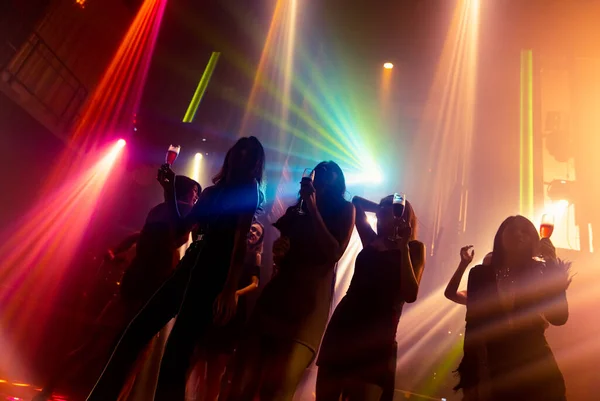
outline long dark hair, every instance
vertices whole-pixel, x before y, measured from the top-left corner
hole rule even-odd
[[[229,179],[236,181],[250,172],[251,178],[255,179],[258,184],[259,196],[259,203],[257,211],[261,214],[265,200],[266,177],[265,176],[265,151],[260,141],[254,136],[240,138],[228,151],[226,155],[222,166],[220,170],[212,179],[213,184],[218,185],[223,184]],[[246,157],[241,160],[238,155],[243,151],[247,152]]]
[[[504,232],[510,225],[519,221],[525,223],[529,235],[532,239],[531,244],[531,253],[530,257],[534,257],[536,253],[539,237],[538,231],[531,221],[525,217],[520,215],[513,216],[510,216],[502,222],[495,236],[494,240],[491,266],[502,266],[506,258],[506,254],[507,252],[503,245],[502,238]]]
[[[319,171],[326,173],[335,173],[335,179],[330,182],[328,190],[325,193],[325,202],[319,204],[324,210],[320,210],[320,212],[325,214],[334,213],[339,204],[345,200],[346,186],[345,177],[342,170],[337,163],[330,161],[322,161],[314,167],[315,174]],[[301,201],[299,197],[295,207],[300,205]]]
[[[346,186],[345,177],[343,172],[339,165],[333,161],[323,161],[315,166],[314,171],[316,172],[320,170],[329,173],[335,173],[336,177],[330,184],[330,188],[327,192],[327,196],[332,200],[336,201],[343,200],[346,192]]]
[[[253,136],[240,138],[228,151],[226,155],[222,166],[219,172],[212,179],[213,184],[217,185],[226,181],[232,173],[234,174],[247,173],[249,168],[252,176],[258,183],[262,190],[264,186],[265,156],[264,148],[258,139]],[[244,150],[248,152],[246,161],[248,165],[242,166],[238,166],[238,170],[233,168],[239,160],[234,160],[235,156]],[[239,177],[232,177],[235,179]]]

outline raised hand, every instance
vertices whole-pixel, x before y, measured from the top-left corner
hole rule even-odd
[[[460,251],[461,264],[468,265],[473,261],[474,256],[474,252],[473,245],[468,245],[463,247],[462,247]]]

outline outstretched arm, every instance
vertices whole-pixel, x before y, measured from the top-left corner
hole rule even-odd
[[[460,254],[461,260],[455,272],[449,282],[444,293],[445,297],[454,302],[463,305],[467,305],[467,291],[458,291],[459,286],[463,276],[467,268],[472,261],[474,256],[474,252],[471,248],[473,246],[466,246],[461,249]]]
[[[157,178],[159,182],[165,191],[166,200],[170,212],[172,224],[176,237],[187,235],[193,229],[196,222],[194,216],[193,212],[185,214],[185,218],[180,212],[177,200],[176,201],[175,184],[175,174],[168,165],[163,165],[159,170]],[[201,202],[199,201],[197,205]]]
[[[378,204],[375,203],[361,197],[355,196],[352,200],[356,210],[356,227],[362,243],[363,247],[367,247],[375,238],[376,234],[369,223],[367,217],[366,212],[376,212],[378,208]]]

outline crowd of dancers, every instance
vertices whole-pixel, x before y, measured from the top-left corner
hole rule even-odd
[[[302,181],[297,204],[290,206],[274,225],[281,235],[272,244],[274,271],[251,312],[247,313],[246,296],[258,288],[265,229],[257,220],[263,206],[265,153],[257,137],[240,138],[229,151],[212,185],[203,190],[197,182],[176,174],[166,165],[159,170],[158,179],[164,190],[165,201],[151,210],[142,230],[117,248],[117,252],[136,244],[135,257],[124,275],[119,296],[104,309],[101,319],[117,320],[120,331],[114,338],[90,334],[87,342],[65,358],[38,398],[43,400],[57,386],[77,380],[94,348],[110,349],[108,360],[87,401],[110,401],[127,398],[123,393],[133,387],[141,361],[148,360],[152,343],[161,340],[165,347],[158,347],[157,378],[142,400],[183,401],[192,388],[199,399],[210,401],[291,401],[307,368],[316,360],[318,371],[315,393],[316,401],[392,401],[394,394],[397,350],[396,335],[404,303],[416,302],[425,263],[425,247],[417,238],[417,218],[411,202],[406,202],[401,219],[394,215],[392,194],[375,203],[359,197],[347,202],[344,173],[334,161],[320,162],[314,169],[314,179]],[[532,222],[521,216],[511,216],[502,223],[494,240],[493,252],[469,273],[467,291],[458,291],[459,282],[474,257],[470,246],[460,250],[461,261],[444,294],[451,300],[466,306],[464,356],[458,370],[464,401],[566,401],[565,383],[543,333],[548,325],[563,325],[569,316],[565,292],[570,282],[568,265],[557,259],[553,244],[546,238],[541,240]],[[356,257],[354,274],[347,292],[329,319],[334,289],[335,267],[348,245],[355,226],[364,249]],[[376,213],[377,227],[373,231],[365,213]]]

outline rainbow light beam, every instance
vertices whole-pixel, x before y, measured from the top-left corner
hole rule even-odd
[[[212,52],[211,56],[199,82],[195,92],[185,114],[183,118],[183,123],[191,123],[194,119],[199,106],[213,73],[215,69],[221,53],[219,52]]]

